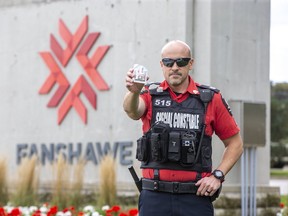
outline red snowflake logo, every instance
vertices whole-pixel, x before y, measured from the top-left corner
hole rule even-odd
[[[100,35],[100,32],[89,33],[87,37],[84,39],[88,29],[88,16],[85,16],[79,27],[73,35],[60,18],[59,23],[59,33],[64,42],[67,46],[63,49],[52,33],[50,36],[50,47],[52,52],[41,52],[39,53],[50,71],[50,74],[40,89],[38,94],[48,94],[54,85],[58,84],[58,88],[50,100],[47,105],[50,108],[54,108],[59,106],[58,111],[58,124],[61,124],[71,108],[74,108],[86,125],[87,121],[87,109],[79,97],[82,92],[85,95],[92,107],[96,110],[97,101],[96,103],[97,97],[96,93],[87,81],[84,75],[81,74],[70,89],[70,84],[63,72],[62,69],[66,67],[70,60],[74,55],[86,73],[89,78],[98,90],[109,90],[109,87],[105,81],[101,76],[97,68],[110,47],[111,46],[105,45],[99,46],[93,54],[91,58],[88,57],[88,53],[97,40]],[[76,51],[79,46],[80,47],[76,53]],[[53,57],[55,56],[57,60]]]

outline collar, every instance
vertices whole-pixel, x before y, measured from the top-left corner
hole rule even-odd
[[[189,78],[189,84],[187,88],[186,92],[182,93],[185,94],[187,92],[191,94],[198,95],[199,95],[199,92],[197,86],[199,86],[199,84],[195,82],[194,81],[191,77],[192,76],[187,77]],[[169,89],[172,93],[172,90],[169,85],[167,81],[165,79],[159,86],[163,88],[163,90],[167,90]]]

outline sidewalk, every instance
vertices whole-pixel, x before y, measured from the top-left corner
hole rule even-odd
[[[288,195],[288,179],[270,179],[270,181],[269,185],[271,186],[275,186],[280,187],[280,194],[283,195]]]

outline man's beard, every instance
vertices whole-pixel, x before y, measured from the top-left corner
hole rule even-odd
[[[174,72],[170,74],[169,77],[169,84],[172,86],[180,86],[178,85],[182,84],[183,80],[182,78],[183,78],[181,73],[175,72]],[[171,76],[176,75],[177,78],[176,79]]]

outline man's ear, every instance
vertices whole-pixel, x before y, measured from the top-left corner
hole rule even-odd
[[[189,69],[192,70],[194,62],[194,59],[192,57],[191,60],[189,62]]]

